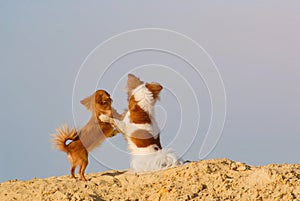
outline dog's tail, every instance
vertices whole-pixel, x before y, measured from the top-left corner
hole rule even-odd
[[[68,145],[65,143],[69,140],[71,140],[73,141],[78,139],[79,137],[75,128],[73,128],[70,132],[68,125],[65,125],[60,128],[57,128],[56,131],[58,133],[52,134],[52,142],[55,148],[56,148],[64,152],[68,152]]]

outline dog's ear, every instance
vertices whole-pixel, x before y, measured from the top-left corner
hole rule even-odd
[[[94,102],[95,98],[95,97],[94,93],[93,95],[89,96],[79,102],[87,108],[87,110],[93,111]]]
[[[154,100],[159,99],[159,94],[160,92],[163,88],[160,84],[152,82],[153,83],[146,83],[146,85],[145,85],[148,89],[149,90],[152,92],[153,96],[154,99],[156,99]]]
[[[126,92],[127,90],[128,96],[131,96],[132,89],[133,90],[140,85],[144,83],[144,82],[139,79],[139,78],[132,74],[128,74],[128,78]]]

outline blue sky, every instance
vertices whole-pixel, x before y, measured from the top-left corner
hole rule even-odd
[[[82,64],[91,51],[102,42],[113,36],[129,30],[143,28],[161,28],[173,30],[189,36],[203,47],[213,59],[222,77],[226,91],[227,101],[227,112],[226,123],[221,137],[216,147],[206,158],[227,158],[255,165],[262,165],[272,163],[299,163],[300,120],[300,61],[299,57],[300,47],[300,1],[260,1],[192,1],[188,2],[160,1],[143,2],[135,1],[124,2],[110,1],[105,3],[97,1],[51,1],[47,2],[29,1],[0,1],[0,67],[1,111],[0,116],[2,133],[0,144],[0,181],[12,179],[30,179],[36,177],[45,177],[69,174],[69,164],[65,154],[51,148],[49,135],[57,127],[65,123],[72,125],[77,121],[78,127],[88,120],[89,114],[79,105],[78,100],[89,95],[92,91],[80,91],[78,97],[72,97],[76,77]],[[126,105],[126,96],[123,90],[126,80],[123,76],[134,68],[153,63],[167,65],[186,77],[200,100],[201,122],[196,138],[189,150],[184,152],[183,159],[199,160],[199,151],[210,117],[209,99],[205,86],[201,80],[193,77],[187,64],[169,55],[157,52],[141,52],[124,58],[113,65],[107,75],[99,84],[91,83],[96,87],[102,87],[113,93],[114,105],[120,112]],[[180,81],[172,85],[172,75],[168,72],[164,74],[145,67],[135,72],[146,80],[163,82],[166,87],[162,94],[158,115],[162,122],[166,121],[162,138],[163,144],[169,144],[173,134],[178,130],[180,107],[187,110],[194,109],[193,99],[183,99]],[[104,145],[93,152],[87,172],[103,171],[110,168],[124,169],[129,167],[129,157],[126,153],[126,143],[120,135],[102,144]],[[184,147],[178,143],[174,143],[171,147],[180,152]],[[181,135],[192,132],[187,129],[177,136],[183,142],[187,138]],[[72,100],[77,101],[72,110]],[[191,123],[195,119],[191,113]],[[184,105],[190,102],[190,107]]]

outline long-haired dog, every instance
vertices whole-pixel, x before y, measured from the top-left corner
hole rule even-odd
[[[60,150],[67,153],[71,166],[70,173],[71,171],[71,177],[75,178],[74,173],[76,166],[80,166],[79,172],[81,180],[86,181],[86,179],[84,176],[84,172],[88,164],[88,153],[101,144],[106,137],[112,137],[119,132],[114,129],[113,125],[101,121],[98,116],[102,114],[108,115],[109,117],[113,116],[120,119],[122,118],[111,106],[112,100],[109,94],[104,90],[97,90],[94,94],[82,100],[81,102],[88,110],[92,112],[90,119],[86,125],[81,129],[77,132],[74,127],[70,132],[68,126],[64,126],[56,130],[58,133],[53,135],[53,142],[56,147]],[[69,139],[71,141],[68,145],[66,144]]]
[[[102,121],[112,123],[119,130],[123,133],[128,143],[129,149],[131,153],[131,167],[134,171],[139,172],[157,170],[181,164],[180,160],[177,157],[171,150],[163,149],[160,142],[160,132],[155,117],[154,105],[159,98],[160,91],[164,88],[160,84],[152,82],[153,83],[145,83],[135,76],[129,73],[127,82],[128,104],[128,110],[123,120],[122,121],[107,115],[101,115],[99,117]]]

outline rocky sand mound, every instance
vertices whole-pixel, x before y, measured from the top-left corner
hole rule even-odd
[[[177,167],[156,172],[141,174],[135,174],[125,171],[112,171],[90,174],[86,175],[88,182],[71,179],[67,176],[56,177],[52,177],[44,179],[35,179],[28,181],[11,180],[0,184],[0,196],[1,200],[19,200],[32,201],[41,200],[45,201],[60,200],[94,200],[98,201],[105,200],[148,200],[152,201],[159,200],[220,200],[287,200],[300,200],[300,165],[282,164],[284,165],[269,165],[261,167],[249,166],[243,163],[233,161],[226,159],[217,159],[215,160],[205,160],[197,162],[193,162]]]

